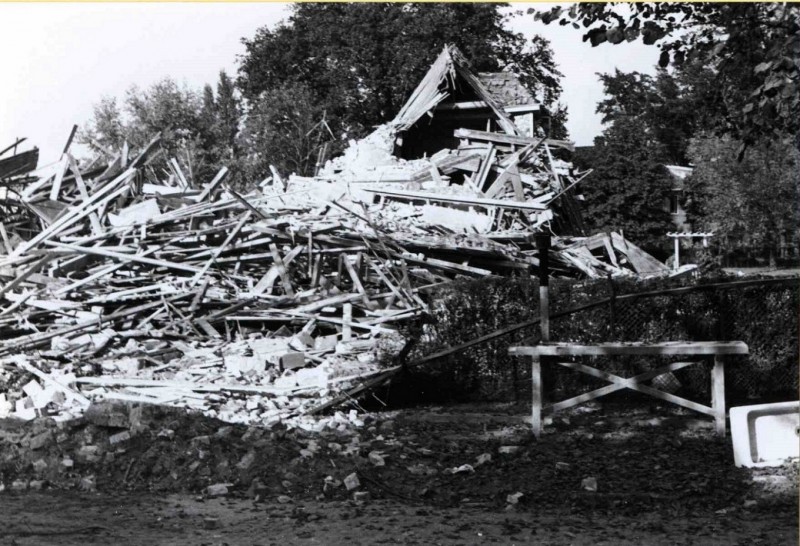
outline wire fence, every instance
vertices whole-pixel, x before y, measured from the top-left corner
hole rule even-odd
[[[693,286],[654,293],[615,295],[613,288],[607,304],[594,309],[576,313],[555,320],[552,327],[553,338],[562,341],[631,341],[654,342],[678,340],[707,341],[745,341],[751,353],[746,357],[728,357],[728,389],[735,398],[764,398],[798,390],[798,335],[799,284],[794,281],[764,281],[753,283],[726,283],[709,286]],[[702,366],[692,366],[656,380],[666,382],[662,387],[672,390],[680,389],[691,397],[701,399],[710,393],[709,363],[707,358]],[[614,358],[603,364],[605,368],[630,376],[648,369],[653,364],[652,357],[645,358]],[[579,391],[587,389],[586,380],[582,378],[569,386]],[[586,329],[587,324],[595,325],[595,329]]]
[[[750,355],[730,358],[726,371],[726,389],[731,400],[766,399],[798,394],[798,315],[800,311],[800,282],[793,278],[698,284],[694,281],[666,280],[656,284],[612,281],[556,282],[551,285],[551,340],[593,343],[609,341],[743,341],[749,345]],[[507,354],[512,345],[538,343],[538,326],[532,323],[538,315],[538,287],[532,279],[503,279],[457,285],[437,297],[433,313],[438,322],[426,328],[423,340],[411,359],[469,342],[511,324],[528,322],[527,326],[448,355],[421,371],[430,392],[452,398],[494,400],[527,399],[530,388],[527,361]],[[707,401],[710,390],[709,363],[704,362],[655,379],[657,386],[699,401]],[[603,385],[602,381],[567,370],[549,370],[544,377],[545,393],[551,397],[578,394]],[[635,375],[667,362],[654,357],[598,357],[606,360],[597,364],[607,371],[625,376]]]

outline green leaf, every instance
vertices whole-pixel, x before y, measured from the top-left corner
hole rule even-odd
[[[606,41],[607,39],[605,26],[597,29],[593,29],[588,32],[587,36],[591,43],[593,47],[595,47],[600,44]]]
[[[625,35],[623,31],[618,27],[614,27],[606,32],[606,37],[608,41],[612,44],[619,44],[625,39]]]

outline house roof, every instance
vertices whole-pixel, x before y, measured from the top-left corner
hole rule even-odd
[[[515,106],[539,106],[533,95],[522,83],[516,75],[507,71],[501,72],[483,73],[479,73],[478,77],[481,82],[499,104],[504,107]]]
[[[391,123],[395,127],[400,130],[406,130],[416,123],[422,116],[431,112],[455,90],[456,78],[463,80],[488,107],[493,111],[501,128],[509,135],[517,135],[516,127],[492,94],[475,74],[468,68],[468,62],[461,52],[454,45],[446,45],[423,79]]]

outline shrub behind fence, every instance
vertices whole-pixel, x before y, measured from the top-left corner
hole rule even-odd
[[[734,358],[728,368],[726,386],[732,400],[796,396],[798,387],[798,313],[800,309],[800,284],[795,280],[721,283],[717,280],[661,279],[647,282],[608,280],[582,281],[555,280],[551,282],[551,340],[558,341],[600,342],[604,341],[743,340],[750,348],[750,356]],[[411,361],[447,347],[452,347],[505,327],[538,317],[538,283],[528,277],[459,281],[440,290],[432,299],[432,313],[437,323],[427,326],[422,340],[409,357]],[[537,342],[539,329],[536,325],[442,358],[412,373],[418,384],[426,384],[436,399],[475,400],[503,400],[526,399],[530,391],[528,361],[507,355],[508,347],[524,342]],[[576,394],[604,384],[582,374],[552,371],[545,378],[546,390]],[[676,372],[683,396],[706,401],[709,391],[709,378],[702,368],[693,366]],[[620,357],[602,364],[606,370],[629,376],[651,368],[658,360]],[[559,316],[563,312],[586,306],[590,307]]]

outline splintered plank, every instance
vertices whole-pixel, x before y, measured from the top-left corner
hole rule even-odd
[[[652,256],[637,246],[629,242],[616,232],[611,232],[611,239],[613,247],[627,257],[633,267],[639,275],[656,274],[666,272],[669,268]]]
[[[64,175],[68,165],[67,155],[64,155],[59,162],[58,170],[56,172],[49,196],[51,201],[58,201],[58,199]]]
[[[71,226],[92,212],[99,209],[128,191],[129,187],[118,187],[136,173],[134,169],[129,169],[121,174],[114,180],[98,191],[88,200],[73,208],[35,237],[15,249],[15,256],[19,256],[23,253]]]
[[[266,274],[262,277],[254,287],[252,293],[256,295],[260,295],[264,293],[271,294],[274,283],[281,275],[281,268],[276,261],[268,270]],[[304,249],[304,245],[299,245],[294,248],[282,258],[281,262],[284,272],[291,263]],[[270,255],[274,261],[275,254],[272,250],[273,243],[270,248]],[[277,245],[274,250],[277,252]]]
[[[11,359],[18,367],[39,378],[44,382],[52,385],[66,394],[76,399],[85,406],[89,405],[90,401],[80,393],[70,388],[27,362],[24,357],[20,357]]]
[[[103,256],[124,262],[134,262],[181,271],[193,273],[198,273],[202,270],[197,267],[168,261],[149,258],[139,255],[125,254],[111,251],[98,247],[86,247],[47,241],[45,244],[54,248],[81,254],[91,254]]]
[[[481,198],[459,195],[447,195],[413,191],[384,190],[370,189],[362,190],[368,192],[378,195],[409,200],[417,200],[479,206],[487,208],[500,207],[508,209],[539,211],[545,211],[547,208],[544,204],[535,202],[510,202],[506,200],[496,199]]]
[[[223,244],[218,247],[210,259],[205,263],[203,267],[194,277],[191,281],[189,285],[194,286],[208,270],[215,261],[237,235],[238,235],[242,228],[252,215],[252,212],[248,210],[242,217],[228,236],[223,243]]]
[[[478,171],[475,176],[474,181],[477,188],[483,190],[485,184],[489,173],[495,160],[497,150],[495,148],[491,143],[485,158],[482,162]]]
[[[387,276],[382,270],[380,266],[371,260],[367,257],[368,264],[376,273],[379,277],[395,296],[401,300],[401,302],[406,302],[406,299],[397,287],[391,282]]]
[[[195,295],[189,308],[189,313],[194,313],[198,308],[206,294],[208,288],[210,284],[210,279],[206,279],[203,283],[196,291]]]
[[[320,280],[322,263],[323,257],[320,253],[314,257],[313,267],[310,278],[311,278],[310,286],[315,289],[319,284]]]
[[[285,294],[289,296],[294,296],[295,294],[286,266],[275,243],[270,243],[269,248],[274,260],[274,264],[277,269],[277,273],[280,278]]]
[[[228,168],[223,166],[208,185],[203,190],[196,200],[199,202],[205,201],[208,197],[213,195],[225,179],[229,173]],[[237,194],[235,196],[241,202],[245,203],[247,207],[259,215],[263,217],[263,215],[255,209],[249,206],[249,204]]]
[[[127,309],[108,315],[102,315],[95,319],[75,325],[52,331],[0,341],[0,356],[11,354],[47,344],[52,338],[68,336],[77,332],[95,328],[103,324],[112,324],[123,319],[134,316],[148,310],[163,306],[163,301],[172,302],[187,298],[191,293],[177,295],[162,300]]]
[[[6,254],[9,255],[13,253],[13,248],[10,242],[5,226],[1,220],[0,223],[0,236],[2,236],[2,240],[4,247],[6,250]]]
[[[0,297],[13,290],[28,278],[32,274],[34,273],[51,260],[56,257],[48,254],[37,261],[23,272],[17,275],[15,279],[6,285],[0,288]]]
[[[676,341],[672,342],[648,343],[629,342],[603,343],[588,345],[563,342],[553,342],[543,343],[537,346],[518,346],[509,348],[509,354],[515,355],[568,356],[638,355],[717,355],[748,354],[749,350],[747,345],[740,341],[725,342],[707,341],[694,342],[686,341]]]
[[[79,168],[73,157],[68,154],[69,167],[74,176],[75,182],[81,196],[84,201],[89,199],[89,195],[87,190]],[[103,230],[96,212],[92,212],[89,216],[93,232],[95,235],[99,235],[103,233]]]
[[[518,166],[518,162],[513,162],[501,172],[489,188],[485,192],[487,198],[493,198],[501,194],[505,188],[508,181],[512,182],[515,194],[516,201],[524,201],[524,195],[521,184]]]
[[[183,189],[189,189],[190,185],[184,175],[180,166],[175,158],[170,158],[169,164],[173,170]]]
[[[372,303],[359,277],[358,273],[347,255],[342,255],[345,268],[356,289],[361,295],[365,304],[369,307]]]
[[[536,143],[538,139],[528,137],[476,130],[460,128],[454,131],[454,137],[461,139],[474,140],[502,144],[524,146],[529,144]],[[574,144],[568,141],[548,139],[544,141],[549,145],[569,149],[574,152]]]
[[[352,303],[345,303],[343,306],[342,335],[342,340],[346,342],[352,339]]]

